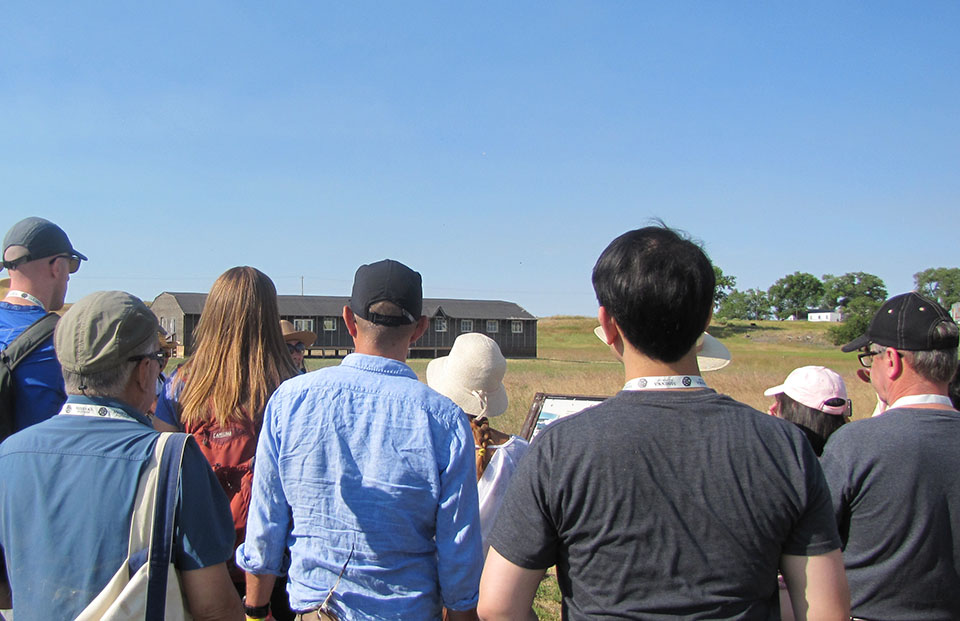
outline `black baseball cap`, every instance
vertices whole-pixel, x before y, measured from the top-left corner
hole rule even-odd
[[[38,217],[28,217],[16,223],[7,233],[3,242],[3,267],[10,268],[32,261],[56,255],[66,254],[75,257],[80,260],[87,260],[87,257],[75,250],[65,232],[57,225],[45,219]]]
[[[422,311],[422,275],[403,264],[393,260],[387,259],[374,263],[360,266],[356,273],[350,303],[350,307],[354,314],[372,323],[388,326],[408,325],[418,321]],[[392,302],[401,309],[402,315],[397,316],[385,315],[369,311],[371,305],[382,301]]]
[[[873,317],[865,334],[842,347],[842,351],[847,352],[858,350],[871,343],[908,351],[926,351],[958,347],[958,336],[938,337],[935,330],[941,323],[953,321],[945,309],[936,302],[915,292],[911,292],[893,297],[887,300]]]

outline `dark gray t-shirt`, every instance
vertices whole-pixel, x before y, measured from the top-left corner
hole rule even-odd
[[[960,619],[960,432],[960,415],[956,411],[898,408],[873,418],[845,425],[831,436],[821,460],[831,491],[844,550],[844,557],[854,616],[872,619],[899,619],[917,621],[932,619]]]
[[[644,618],[779,619],[777,572],[781,554],[820,555],[840,547],[826,484],[817,459],[805,437],[795,426],[709,390],[622,392],[606,402],[549,426],[536,438],[512,480],[491,537],[491,545],[510,562],[531,570],[557,565],[565,619]]]

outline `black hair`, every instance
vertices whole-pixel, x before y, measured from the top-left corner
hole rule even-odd
[[[847,416],[829,414],[802,404],[798,402],[784,393],[780,393],[775,396],[779,406],[779,416],[802,429],[818,457],[822,454],[826,442],[830,435],[847,422]]]
[[[960,410],[960,366],[958,366],[951,381],[950,382],[948,388],[948,393],[954,408]]]
[[[675,362],[690,351],[705,328],[713,307],[715,275],[711,262],[699,246],[666,226],[651,226],[627,232],[613,240],[601,254],[593,270],[592,280],[598,301],[616,321],[627,341],[647,357],[664,362]]]

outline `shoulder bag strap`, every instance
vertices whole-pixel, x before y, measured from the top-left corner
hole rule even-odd
[[[170,433],[163,451],[159,470],[160,474],[158,485],[156,509],[150,547],[150,564],[146,608],[146,621],[164,621],[168,572],[168,567],[171,562],[181,466],[185,444],[190,435],[182,433]]]
[[[53,312],[49,312],[29,326],[22,332],[3,350],[4,362],[8,364],[11,371],[25,358],[44,342],[48,338],[53,335],[55,327],[59,319],[59,315]]]

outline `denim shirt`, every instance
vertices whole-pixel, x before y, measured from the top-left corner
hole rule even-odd
[[[440,619],[442,605],[457,611],[476,607],[482,560],[473,440],[467,419],[458,406],[426,386],[406,364],[377,356],[351,354],[339,366],[320,370],[285,381],[269,400],[257,449],[253,491],[245,541],[235,554],[238,566],[252,574],[282,573],[285,548],[290,547],[289,592],[292,609],[311,610],[322,602],[346,564],[341,581],[336,587],[333,608],[345,619]]]

